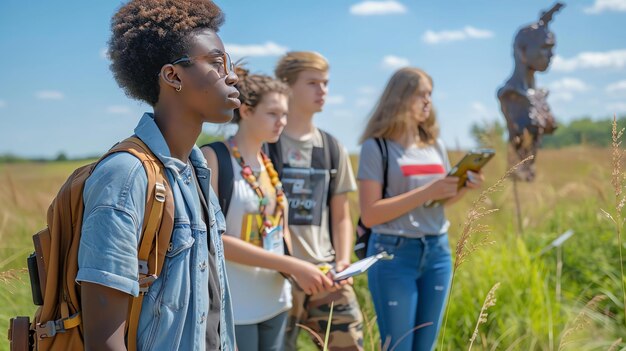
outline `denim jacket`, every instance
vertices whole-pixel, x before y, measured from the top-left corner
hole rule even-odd
[[[217,199],[210,185],[211,173],[200,150],[194,146],[189,157],[191,163],[195,169],[198,182],[209,208],[208,213],[204,212],[192,174],[191,166],[171,156],[166,142],[151,114],[145,113],[134,132],[164,164],[175,202],[174,228],[161,274],[144,297],[138,328],[137,350],[205,350],[206,317],[209,309],[208,282],[209,278],[207,228],[204,218],[208,218],[208,236],[213,242],[221,292],[220,331],[221,350],[234,351],[234,325],[231,302],[225,267],[222,235],[225,230],[225,221]],[[100,163],[86,182],[83,194],[85,205],[81,240],[79,249],[77,282],[87,281],[113,288],[134,296],[139,295],[137,251],[145,209],[147,177],[139,160],[128,153],[117,153],[108,157]]]

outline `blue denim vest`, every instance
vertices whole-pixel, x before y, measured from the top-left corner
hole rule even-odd
[[[203,218],[208,218],[208,236],[213,242],[221,290],[220,339],[223,351],[234,351],[234,323],[225,267],[222,237],[225,230],[225,221],[216,197],[210,186],[211,173],[200,150],[195,146],[190,155],[190,161],[196,171],[198,182],[209,208],[204,214],[190,166],[170,156],[169,149],[151,114],[145,113],[134,132],[164,164],[175,202],[174,228],[161,275],[153,284],[144,298],[138,329],[137,344],[139,350],[205,350],[206,319],[209,306],[208,281],[209,277],[207,227]],[[140,234],[145,204],[147,179],[139,160],[128,154],[120,153],[109,157],[100,164],[86,183],[84,194],[85,210],[81,243],[79,250],[79,270],[76,281],[88,281],[111,287],[136,296],[138,294],[136,249]]]

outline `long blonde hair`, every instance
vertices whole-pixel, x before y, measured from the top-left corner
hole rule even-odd
[[[360,139],[360,144],[370,138],[397,138],[405,134],[409,131],[417,129],[417,134],[419,138],[418,145],[422,146],[434,144],[439,134],[439,128],[436,119],[436,114],[433,107],[426,121],[418,123],[412,113],[411,108],[415,97],[424,81],[428,81],[432,85],[432,78],[425,72],[419,68],[407,67],[399,70],[392,76],[373,111],[368,121],[366,128]]]

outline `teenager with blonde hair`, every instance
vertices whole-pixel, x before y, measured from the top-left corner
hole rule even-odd
[[[335,271],[340,272],[350,265],[350,258],[353,247],[353,228],[348,203],[348,193],[357,189],[347,151],[334,137],[316,127],[313,119],[316,114],[322,111],[328,92],[328,61],[317,52],[289,52],[280,59],[275,70],[276,76],[291,88],[287,126],[277,143],[270,144],[270,154],[281,176],[289,202],[289,228],[292,239],[294,256],[320,266],[333,265]],[[293,305],[287,327],[286,350],[295,350],[299,328],[296,323],[308,326],[321,335],[325,333],[327,323],[331,323],[330,349],[355,350],[362,349],[362,318],[356,296],[348,279],[337,284],[336,289],[309,294],[297,287],[293,287]],[[328,320],[330,306],[334,301],[333,321]]]

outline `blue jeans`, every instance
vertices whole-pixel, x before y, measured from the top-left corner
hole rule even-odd
[[[270,319],[256,324],[238,325],[235,326],[235,333],[238,351],[282,351],[284,347],[285,330],[289,311],[285,311]]]
[[[426,351],[434,349],[441,324],[444,308],[450,287],[452,267],[451,256],[447,234],[413,239],[392,235],[372,234],[368,246],[368,256],[384,251],[395,256],[391,261],[380,261],[368,270],[368,281],[377,317],[377,322],[383,344],[390,337],[390,347],[395,347],[395,351],[413,350]],[[433,323],[410,333],[411,329],[425,323]]]

